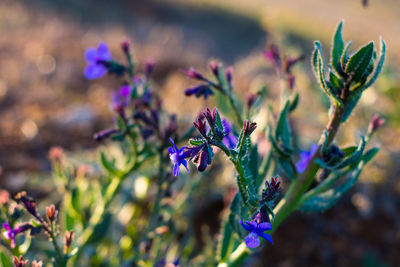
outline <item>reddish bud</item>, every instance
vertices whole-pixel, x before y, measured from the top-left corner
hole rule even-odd
[[[121,42],[121,47],[122,49],[125,54],[129,54],[130,52],[130,46],[131,44],[129,40],[123,40],[125,41]]]
[[[385,119],[381,117],[381,116],[377,114],[373,114],[373,115],[370,122],[368,130],[368,134],[369,132],[370,134],[374,132],[385,123]]]
[[[16,257],[15,255],[13,258],[13,262],[15,267],[24,267],[28,262],[28,260],[24,260],[22,256]]]
[[[209,62],[209,67],[211,71],[218,80],[219,77],[219,71],[220,65],[217,61],[213,60]]]
[[[243,132],[244,136],[246,136],[247,137],[251,135],[253,131],[257,128],[257,124],[253,122],[254,123],[250,123],[247,119],[246,121],[245,119],[243,127]]]
[[[233,73],[233,67],[229,66],[231,67],[226,68],[225,71],[225,77],[229,85],[231,85],[232,81]]]
[[[46,207],[46,215],[49,221],[51,222],[55,220],[58,212],[55,207],[54,205],[50,205],[49,207]]]
[[[66,231],[65,235],[64,248],[65,253],[67,254],[71,246],[74,239],[74,232],[72,231]]]

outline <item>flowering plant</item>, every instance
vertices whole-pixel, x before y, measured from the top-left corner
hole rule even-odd
[[[119,76],[121,82],[119,90],[113,92],[110,106],[115,116],[115,126],[94,134],[95,139],[102,142],[111,139],[110,149],[100,152],[101,169],[90,173],[84,168],[77,168],[69,161],[60,148],[54,148],[50,153],[58,192],[61,197],[57,203],[46,208],[45,216],[40,215],[34,199],[22,191],[11,201],[7,192],[1,192],[1,218],[3,226],[3,242],[14,257],[14,266],[23,266],[28,263],[23,257],[28,256],[32,237],[46,234],[51,245],[34,257],[57,266],[98,266],[102,265],[121,266],[238,266],[266,240],[273,244],[273,233],[290,214],[296,211],[321,212],[333,206],[356,182],[365,165],[377,154],[378,148],[366,148],[374,133],[385,121],[374,114],[366,136],[361,135],[359,145],[341,148],[334,139],[342,124],[348,120],[362,95],[379,77],[385,58],[385,42],[381,39],[379,59],[372,41],[352,54],[348,53],[352,42],[345,44],[342,39],[342,21],[338,26],[333,38],[330,61],[327,70],[320,43],[315,41],[311,65],[322,90],[330,100],[329,120],[318,141],[312,144],[310,151],[302,151],[294,139],[290,118],[299,103],[299,94],[296,90],[293,68],[303,57],[283,58],[277,46],[270,46],[265,56],[275,68],[283,86],[281,104],[276,115],[272,109],[266,109],[270,116],[266,129],[257,129],[256,116],[265,106],[265,94],[261,91],[241,102],[235,90],[232,67],[224,67],[216,61],[209,62],[210,78],[193,68],[181,71],[191,79],[197,80],[199,84],[184,91],[185,95],[223,100],[227,104],[218,108],[205,108],[195,119],[192,126],[180,127],[176,115],[168,113],[163,107],[160,93],[149,82],[155,63],[147,62],[141,72],[132,55],[129,42],[122,43],[125,64],[114,60],[106,44],[100,43],[98,48],[89,48],[84,55],[88,64],[84,72],[87,79],[96,79],[108,74]],[[196,245],[189,219],[182,225],[193,207],[187,207],[201,181],[199,172],[210,176],[218,154],[223,154],[233,166],[235,173],[236,190],[222,219],[219,235],[210,238],[211,247]],[[13,266],[8,254],[1,252],[0,259],[3,266]],[[259,152],[262,139],[270,144],[268,152]],[[190,172],[190,162],[197,166],[197,172]],[[41,262],[33,261],[31,266],[41,266]],[[23,217],[23,209],[31,218]],[[187,171],[181,173],[181,164]],[[259,135],[252,134],[257,130]]]

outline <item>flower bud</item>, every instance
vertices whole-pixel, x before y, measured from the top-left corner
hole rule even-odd
[[[24,260],[22,256],[16,257],[15,255],[13,258],[14,267],[24,267],[27,263],[28,265],[28,260]]]
[[[96,141],[101,141],[109,137],[114,134],[118,133],[119,131],[118,129],[114,129],[110,128],[112,129],[106,129],[101,131],[94,134],[93,137]]]
[[[123,40],[125,41],[121,42],[121,47],[123,51],[126,55],[129,54],[130,54],[130,46],[131,44],[129,40]]]
[[[46,207],[46,213],[47,219],[51,222],[53,222],[56,218],[58,212],[55,207],[54,205],[50,205],[49,207]]]
[[[155,62],[150,60],[147,60],[145,63],[145,76],[148,77],[150,76],[153,71],[155,66]]]
[[[59,164],[62,164],[64,156],[64,152],[62,148],[58,146],[57,146],[50,148],[49,153],[49,159],[53,162],[55,162]]]
[[[74,232],[72,231],[66,231],[65,235],[64,248],[64,252],[67,254],[72,244],[74,237]]]
[[[190,78],[200,80],[209,82],[208,81],[200,72],[199,72],[193,68],[192,67],[188,70],[180,70]]]
[[[375,131],[385,123],[385,119],[381,117],[381,116],[377,114],[373,114],[373,115],[370,122],[368,129],[368,133],[371,134],[375,132]]]
[[[231,66],[227,68],[226,69],[224,75],[225,73],[225,76],[226,80],[230,86],[232,85],[233,69]]]
[[[18,193],[15,198],[18,203],[21,202],[22,202],[25,208],[29,213],[35,217],[39,216],[38,215],[36,209],[36,201],[28,196],[27,195],[25,191],[21,191],[23,192]]]
[[[220,64],[215,60],[213,60],[209,62],[209,67],[211,71],[218,80],[219,77],[219,72]]]
[[[253,122],[254,123],[251,123],[247,120],[244,121],[243,129],[243,133],[245,137],[247,137],[251,135],[253,131],[257,128],[257,124]]]

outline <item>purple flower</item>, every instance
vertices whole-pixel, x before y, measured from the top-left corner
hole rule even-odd
[[[104,61],[110,61],[112,57],[106,44],[102,42],[99,44],[97,49],[93,47],[88,48],[85,52],[85,58],[88,64],[84,72],[85,77],[90,80],[99,78],[103,76],[107,73],[107,69],[106,66],[101,62]]]
[[[316,144],[312,144],[311,147],[310,151],[302,151],[300,154],[300,158],[296,165],[297,172],[300,173],[304,172],[309,162],[317,150],[318,149],[318,145]]]
[[[209,95],[213,95],[214,94],[212,90],[210,89],[209,85],[205,84],[201,84],[201,85],[196,86],[185,90],[185,94],[186,96],[190,96],[194,95],[198,98],[202,96],[204,96],[204,99],[207,99]]]
[[[112,91],[112,97],[111,106],[112,110],[113,110],[119,113],[122,110],[129,105],[131,98],[131,94],[132,90],[131,86],[127,85],[125,85],[121,87],[118,92],[114,91],[113,93]]]
[[[171,160],[174,164],[173,173],[174,176],[178,176],[179,174],[179,168],[181,164],[187,169],[188,173],[190,173],[190,172],[187,166],[187,162],[185,158],[186,157],[186,153],[183,151],[186,147],[184,146],[180,149],[178,149],[174,142],[172,138],[170,138],[171,144],[172,142],[172,147],[170,147],[168,148],[169,156]]]
[[[20,226],[14,229],[11,228],[7,220],[3,225],[3,228],[7,231],[5,231],[4,235],[6,238],[11,240],[11,248],[14,248],[16,245],[16,236],[21,233],[27,230],[32,228],[32,225],[28,224],[28,223],[20,225]]]
[[[222,119],[222,122],[224,130],[224,136],[223,141],[224,145],[231,149],[232,149],[235,147],[238,140],[238,138],[233,134],[232,130],[232,126],[226,119]]]
[[[247,247],[254,248],[258,247],[260,244],[259,236],[265,239],[271,243],[272,244],[273,243],[272,238],[269,234],[265,233],[264,232],[272,229],[271,224],[267,222],[259,223],[255,221],[245,221],[245,224],[241,219],[240,224],[242,225],[245,230],[249,232],[245,239],[245,243]]]

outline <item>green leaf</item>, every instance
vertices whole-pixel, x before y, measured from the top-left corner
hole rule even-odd
[[[361,139],[359,144],[357,148],[352,154],[347,157],[341,162],[340,162],[336,168],[336,169],[340,169],[345,167],[349,165],[356,164],[362,159],[362,157],[365,147],[366,144],[365,139],[362,135],[361,138]]]
[[[299,92],[296,92],[290,104],[289,108],[289,112],[290,112],[294,111],[297,107],[299,102]]]
[[[357,146],[349,146],[351,147],[342,148],[341,150],[345,155],[345,157],[347,157],[355,152],[357,148]]]
[[[284,157],[290,157],[292,152],[292,150],[290,150],[282,149],[278,143],[275,139],[272,134],[271,128],[269,126],[268,133],[268,138],[271,143],[272,146],[275,152],[277,152],[279,156]]]
[[[343,81],[332,72],[330,70],[329,75],[329,79],[331,87],[332,85],[333,92],[335,95],[339,94],[344,87],[344,85]]]
[[[367,81],[363,88],[365,89],[371,86],[376,80],[381,72],[385,60],[386,50],[386,44],[385,42],[381,37],[380,42],[380,57],[376,68],[374,73],[371,78]]]
[[[375,148],[377,147],[373,148],[369,150],[362,156],[362,160],[365,164],[372,160],[379,151],[379,148]]]
[[[257,144],[255,144],[251,150],[249,164],[249,169],[251,170],[252,174],[253,177],[257,177],[258,173],[259,165],[259,160]]]
[[[343,53],[340,60],[341,62],[342,69],[345,69],[347,65],[349,57],[348,56],[348,52],[350,47],[352,43],[352,41],[349,41],[345,46],[343,52]]]
[[[290,148],[291,146],[291,136],[289,123],[288,118],[290,101],[287,101],[283,109],[280,114],[277,124],[275,132],[275,137],[277,140],[281,140],[281,141],[285,148]]]
[[[197,146],[198,146],[204,143],[206,141],[202,138],[191,138],[189,141],[190,145]]]
[[[215,124],[217,129],[221,132],[224,132],[224,129],[220,115],[217,109],[216,111],[216,124]]]
[[[338,74],[342,76],[344,72],[341,66],[341,57],[343,53],[344,47],[344,42],[342,37],[342,33],[343,21],[341,21],[337,27],[336,33],[335,34],[333,38],[332,50],[331,51],[331,64]]]
[[[361,48],[350,58],[345,70],[346,73],[350,76],[351,76],[352,81],[357,82],[361,81],[361,80],[369,65],[373,57],[374,49],[374,44],[375,43],[371,42]]]
[[[111,225],[113,216],[112,215],[111,213],[107,212],[108,213],[104,214],[100,223],[94,226],[93,233],[88,242],[93,244],[96,243],[100,242],[107,234],[108,231]]]
[[[102,150],[100,155],[101,157],[101,162],[103,167],[111,174],[113,174],[117,176],[121,176],[123,173],[123,172],[119,170],[115,167],[114,163],[110,162],[105,155],[105,154]]]
[[[0,259],[1,267],[13,267],[14,265],[10,256],[4,252],[2,250],[0,253]]]
[[[350,94],[350,96],[347,102],[346,109],[345,107],[344,113],[342,118],[342,122],[346,122],[346,121],[349,117],[356,106],[358,102],[362,95],[362,94],[361,90],[356,90]]]
[[[313,44],[315,48],[312,56],[312,60],[313,70],[316,77],[319,82],[321,87],[324,91],[326,95],[336,102],[339,106],[343,103],[342,102],[336,95],[331,92],[325,79],[324,62],[323,56],[322,55],[321,46],[319,41],[317,41]]]
[[[219,261],[224,261],[227,256],[229,255],[232,250],[233,242],[233,230],[230,224],[229,223],[225,223],[222,232],[222,237],[219,242],[218,246],[219,246],[218,250],[219,254],[218,257]]]

